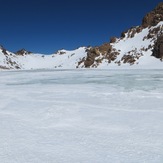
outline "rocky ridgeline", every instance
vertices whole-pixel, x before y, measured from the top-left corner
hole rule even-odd
[[[22,56],[27,55],[33,53],[24,49],[22,49],[18,51],[14,54]]]
[[[7,50],[2,46],[0,46],[0,49],[4,55],[8,55]]]
[[[142,22],[142,27],[145,28],[150,26],[154,26],[156,25],[161,21],[163,21],[163,2],[159,3],[157,7],[146,15],[143,19]]]
[[[128,30],[125,31],[121,33],[121,37],[120,38],[112,37],[110,38],[110,42],[108,43],[103,44],[103,45],[90,48],[87,51],[87,56],[83,58],[82,59],[79,63],[78,66],[80,66],[80,64],[84,63],[84,67],[88,68],[91,67],[98,67],[98,66],[104,59],[109,61],[107,62],[109,63],[114,62],[114,63],[119,65],[122,63],[128,63],[131,65],[136,64],[136,62],[142,55],[143,54],[139,51],[138,53],[136,49],[133,49],[129,51],[122,57],[120,61],[115,61],[120,52],[113,48],[113,45],[117,43],[116,42],[124,39],[125,38],[132,38],[137,34],[141,32],[142,32],[142,30],[146,28],[150,28],[149,32],[148,35],[142,40],[144,41],[148,39],[152,39],[156,43],[153,45],[149,45],[149,47],[145,49],[146,48],[142,48],[141,51],[146,51],[150,49],[153,53],[152,55],[156,57],[157,58],[163,58],[163,35],[162,30],[163,32],[163,27],[161,26],[154,28],[150,27],[156,26],[160,21],[163,21],[163,2],[158,4],[158,5],[154,10],[150,12],[143,18],[142,23],[141,25],[136,27],[132,27]]]
[[[142,23],[142,27],[144,28],[157,25],[160,21],[163,21],[163,2],[162,2],[160,3],[159,3],[157,7],[152,11],[146,15],[143,19]],[[163,25],[160,30],[160,27],[158,27],[151,31],[150,32],[148,35],[148,38],[154,38],[152,37],[157,36],[157,40],[156,38],[155,43],[153,50],[153,54],[151,55],[157,57],[155,58],[160,58],[162,61],[163,57]],[[160,33],[158,32],[161,31]]]
[[[23,56],[29,54],[31,54],[31,52],[29,52],[24,49],[22,49],[16,52],[17,53],[12,53],[8,51],[2,46],[0,46],[0,50],[1,50],[5,57],[5,62],[8,66],[8,67],[0,65],[0,69],[20,69],[20,67],[18,63],[12,60],[12,58],[14,58],[16,56]]]

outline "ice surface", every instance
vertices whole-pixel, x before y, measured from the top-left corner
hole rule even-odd
[[[0,162],[3,163],[163,163],[163,157],[163,70],[64,70],[46,71],[36,70],[34,71],[8,71],[0,72],[0,88],[1,92],[0,101]]]

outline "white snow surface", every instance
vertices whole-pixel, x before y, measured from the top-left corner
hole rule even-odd
[[[0,71],[0,88],[1,92],[0,101],[0,162],[3,163],[163,163],[163,106],[163,70],[53,70],[32,70],[30,71]]]

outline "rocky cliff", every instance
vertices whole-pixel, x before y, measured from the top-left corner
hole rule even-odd
[[[140,26],[130,28],[130,29],[126,31],[121,33],[121,37],[120,38],[112,37],[110,38],[110,42],[104,44],[100,46],[94,47],[88,50],[87,52],[87,56],[83,59],[84,67],[98,67],[104,60],[109,63],[113,62],[118,65],[125,64],[127,63],[131,65],[138,64],[139,62],[138,63],[139,58],[145,55],[152,54],[150,55],[160,59],[163,57],[163,22],[163,2],[158,4],[154,10],[145,15]],[[129,43],[130,45],[130,41],[133,42],[133,46],[129,48],[124,51],[121,46],[119,47],[117,45],[122,44],[127,47]],[[138,37],[137,39],[138,35],[142,35],[144,32],[144,36],[142,38]],[[138,42],[142,46],[135,46]],[[145,53],[148,52],[148,54]],[[120,58],[118,57],[121,56]],[[118,60],[116,59],[119,58]]]

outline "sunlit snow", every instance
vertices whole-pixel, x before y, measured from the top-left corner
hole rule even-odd
[[[0,89],[1,93],[0,100],[0,162],[3,163],[163,163],[163,70],[60,70],[48,71],[36,70],[34,71],[8,71],[0,72]]]

